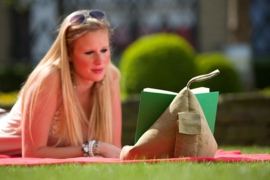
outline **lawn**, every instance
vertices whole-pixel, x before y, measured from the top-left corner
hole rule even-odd
[[[129,164],[74,164],[49,165],[31,166],[32,167],[24,166],[0,166],[0,180],[11,179],[36,179],[40,180],[45,179],[55,180],[63,179],[67,180],[105,179],[113,179],[117,180],[122,179],[185,179],[193,180],[213,179],[225,180],[230,179],[243,179],[247,180],[252,179],[270,179],[270,162],[263,162],[247,163],[243,162],[239,163],[209,162],[202,163],[190,162],[179,162],[175,163],[169,162],[164,162],[160,163],[155,163],[151,164],[147,163]],[[241,150],[242,153],[249,154],[270,153],[270,147],[258,147],[254,146],[250,147],[219,147],[225,150]]]

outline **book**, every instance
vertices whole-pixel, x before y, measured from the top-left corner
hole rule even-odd
[[[168,107],[174,98],[178,93],[162,90],[149,88],[145,88],[141,93],[137,123],[135,138],[135,144],[142,135],[143,133],[149,129]],[[218,99],[219,92],[210,92],[209,88],[202,87],[200,88],[190,89],[194,93],[200,104],[211,131],[214,135],[214,131],[216,115]]]

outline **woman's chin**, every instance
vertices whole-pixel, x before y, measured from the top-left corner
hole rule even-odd
[[[92,81],[96,82],[99,82],[103,80],[104,78],[104,74],[103,76],[96,78]]]

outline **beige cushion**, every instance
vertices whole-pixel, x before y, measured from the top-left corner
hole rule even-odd
[[[213,135],[207,123],[206,119],[199,103],[195,95],[189,90],[190,81],[187,87],[181,90],[165,111],[158,119],[140,138],[134,146],[124,146],[119,157],[123,160],[142,159],[165,158],[192,157],[214,157],[215,153],[217,150],[217,144]]]

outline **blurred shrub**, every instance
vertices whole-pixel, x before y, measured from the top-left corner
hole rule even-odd
[[[217,53],[212,53],[198,54],[195,59],[196,63],[198,67],[199,74],[207,74],[217,69],[219,69],[220,73],[218,76],[200,83],[193,83],[197,86],[200,86],[209,87],[211,91],[219,91],[220,93],[241,92],[243,91],[243,87],[240,80],[239,76],[229,62],[226,56],[221,53],[215,52]],[[190,88],[193,88],[192,84]]]
[[[32,70],[32,67],[26,65],[20,64],[9,64],[11,65],[4,64],[0,64],[0,91],[3,92],[7,92],[18,91],[26,80],[28,76]]]
[[[143,89],[148,87],[178,92],[185,86],[190,78],[197,75],[197,71],[194,59],[195,55],[194,50],[189,43],[177,35],[161,33],[141,37],[129,46],[124,52],[119,66],[122,76],[120,84],[122,95],[130,96],[135,94],[139,94]]]

